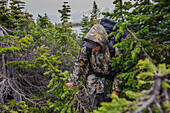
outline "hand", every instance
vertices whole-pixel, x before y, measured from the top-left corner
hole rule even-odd
[[[67,84],[69,88],[73,87],[73,83],[65,83]]]
[[[114,90],[113,89],[112,94],[117,94],[115,95],[119,96],[119,93]]]

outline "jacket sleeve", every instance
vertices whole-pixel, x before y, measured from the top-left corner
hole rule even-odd
[[[80,56],[78,60],[75,64],[73,70],[73,72],[70,76],[69,81],[71,82],[77,80],[78,80],[78,78],[82,75],[84,75],[87,69],[87,65],[88,61],[87,56],[86,47],[84,47],[81,52]]]
[[[115,77],[113,82],[113,86],[112,87],[113,91],[120,92],[121,90],[118,86],[118,82],[121,83],[122,81],[122,80]]]

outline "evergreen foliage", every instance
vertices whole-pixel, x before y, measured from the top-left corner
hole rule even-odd
[[[80,35],[81,39],[82,41],[84,37],[86,34],[87,34],[90,29],[89,25],[87,24],[89,24],[89,20],[88,16],[83,15],[82,22],[81,20],[81,25],[82,29],[81,30],[82,34]]]
[[[8,33],[13,35],[17,34],[20,34],[21,37],[28,33],[33,26],[34,26],[34,22],[32,18],[33,15],[30,14],[26,12],[23,12],[24,6],[25,6],[25,2],[23,2],[19,0],[11,0],[9,1],[5,0],[7,1],[2,1],[0,2],[1,8],[2,8],[0,14],[1,12],[0,19],[1,17],[0,21],[0,25],[1,25],[7,28],[10,33]],[[9,3],[9,7],[8,9],[8,5]]]
[[[7,1],[6,0],[2,0],[1,2],[0,0],[0,16],[1,20],[0,18],[0,23],[4,25],[5,26],[7,26],[7,21],[9,17],[8,13],[6,12],[10,9],[7,9]]]
[[[68,73],[66,78],[62,78],[63,81],[55,79],[60,75],[64,77],[62,71],[70,70],[73,65],[79,51],[79,44],[73,39],[77,36],[71,31],[70,26],[64,25],[59,25],[53,26],[48,17],[46,13],[44,17],[39,15],[37,23],[32,25],[32,21],[26,21],[30,23],[28,24],[22,23],[18,24],[15,28],[11,29],[11,27],[5,25],[9,25],[2,20],[0,31],[4,34],[0,38],[0,69],[1,67],[0,75],[2,79],[0,82],[2,92],[0,93],[1,97],[0,102],[5,105],[0,106],[1,111],[18,112],[42,112],[61,111],[68,108],[72,102],[69,104],[71,98],[73,98],[71,91],[68,87],[64,84],[66,79],[68,79]],[[28,20],[29,17],[25,16],[20,16],[16,19],[11,17],[16,15],[9,13],[9,17],[15,24],[20,22],[17,20],[23,19]],[[21,2],[13,1],[11,6],[9,10],[14,8],[21,6],[16,4]],[[53,73],[52,76],[43,76],[43,72],[46,75],[50,74],[50,69],[59,74],[54,75]],[[56,90],[56,84],[60,83],[57,89],[61,89],[61,91],[55,93]],[[26,32],[22,32],[20,25],[21,25],[25,28]],[[9,76],[12,71],[11,78],[6,79],[5,76]],[[15,95],[12,93],[10,99],[9,96],[10,92],[11,92],[18,93]],[[61,105],[61,99],[67,103]],[[56,107],[56,104],[61,106],[60,108]],[[9,82],[10,82],[14,85],[12,87]],[[14,87],[19,84],[18,88]],[[56,98],[59,100],[52,101]],[[59,82],[52,83],[57,80]],[[48,68],[45,68],[45,65],[47,65]],[[15,97],[20,97],[19,100]],[[46,46],[50,49],[48,51]],[[7,82],[6,85],[2,83]],[[52,91],[53,86],[55,90]],[[69,93],[65,91],[68,89]],[[12,31],[8,31],[9,28]],[[6,32],[10,32],[10,35]],[[14,33],[17,36],[13,36]],[[4,73],[8,72],[7,75]],[[13,98],[14,100],[9,101]],[[43,63],[46,63],[44,66]],[[49,90],[47,94],[47,90]],[[23,84],[24,86],[20,85]],[[36,105],[37,107],[33,106]],[[6,14],[6,12],[3,13]],[[18,73],[18,75],[15,74]],[[65,87],[65,89],[62,88]],[[68,98],[68,100],[65,99]]]
[[[68,87],[65,82],[69,77],[69,73],[68,71],[62,72],[62,71],[57,69],[59,65],[57,64],[61,64],[61,60],[60,62],[59,57],[57,57],[54,55],[52,55],[48,54],[48,47],[42,46],[41,47],[36,49],[39,51],[38,54],[41,55],[41,58],[39,58],[35,61],[39,61],[42,62],[42,68],[46,68],[47,71],[43,74],[46,75],[51,75],[52,78],[47,86],[47,87],[51,89],[47,91],[47,93],[52,94],[53,94],[53,98],[47,100],[48,105],[49,103],[49,108],[53,108],[54,110],[54,112],[72,112],[73,109],[71,108],[73,104],[73,90]]]
[[[48,17],[46,13],[45,12],[45,16],[43,18],[42,16],[38,14],[37,25],[38,25],[42,28],[48,28],[53,26]]]
[[[75,61],[76,60],[81,49],[81,41],[92,25],[99,22],[99,11],[96,3],[94,0],[91,16],[83,16],[82,22],[82,31],[81,40],[77,43],[77,35],[71,31],[72,23],[68,24],[70,16],[70,7],[67,2],[64,2],[62,10],[58,10],[61,14],[61,24],[52,25],[46,13],[44,16],[38,15],[37,23],[32,19],[32,15],[24,11],[24,7],[25,3],[20,0],[1,0],[0,3],[0,104],[0,112],[3,113],[9,112],[16,113],[24,112],[23,113],[33,112],[44,113],[55,112],[64,113],[87,112],[93,111],[91,107],[91,102],[87,96],[86,85],[83,77],[80,77],[80,81],[74,81],[76,85],[69,89],[66,83]],[[168,113],[170,110],[169,92],[170,87],[169,76],[170,72],[169,47],[169,22],[170,18],[169,13],[169,0],[136,0],[125,2],[122,0],[114,0],[115,7],[113,13],[103,12],[104,16],[114,19],[118,22],[113,29],[119,28],[116,32],[112,32],[108,37],[114,35],[116,41],[127,29],[128,35],[121,43],[117,43],[114,47],[118,47],[121,53],[119,57],[112,58],[111,63],[112,69],[121,80],[118,84],[121,90],[119,97],[113,94],[109,94],[112,98],[112,102],[108,103],[104,102],[100,108],[95,108],[93,113],[105,113],[132,112],[136,113],[141,112],[145,113],[152,112]]]
[[[98,19],[100,16],[100,12],[97,5],[95,1],[93,3],[93,8],[90,16],[90,20],[89,25],[90,23],[89,27],[91,28],[94,24],[99,23],[99,19]]]
[[[61,13],[61,18],[60,16],[61,20],[61,21],[63,25],[68,23],[68,19],[71,19],[68,17],[72,16],[68,13],[72,12],[69,10],[71,9],[69,5],[68,6],[68,2],[62,2],[65,4],[62,5],[63,9],[62,10],[58,10],[59,13]]]
[[[122,39],[122,42],[115,45],[114,47],[118,47],[121,52],[120,56],[112,59],[111,63],[113,70],[118,74],[117,78],[121,78],[123,80],[119,84],[119,86],[122,90],[120,97],[123,97],[129,100],[137,100],[130,105],[126,105],[126,109],[121,111],[123,112],[132,111],[136,113],[141,111],[146,112],[150,111],[157,112],[157,111],[161,112],[169,110],[164,106],[164,100],[169,101],[164,97],[159,97],[159,95],[164,94],[161,90],[167,90],[168,84],[166,88],[158,85],[160,79],[162,84],[168,79],[169,71],[168,65],[162,64],[163,63],[170,64],[168,56],[169,52],[164,48],[169,48],[168,44],[164,43],[168,41],[169,33],[168,24],[167,24],[169,20],[167,16],[169,10],[169,6],[166,0],[164,1],[160,1],[158,0],[153,2],[146,0],[136,0],[132,2],[131,1],[125,2],[122,0],[116,0],[112,3],[114,3],[116,7],[113,13],[103,12],[104,15],[108,17],[119,21],[114,27],[113,29],[120,28],[115,32],[113,32],[107,36],[109,37],[114,35],[116,40],[122,35],[124,34],[123,30],[127,30],[129,34],[125,39]],[[104,105],[101,109],[105,109],[105,112],[111,108],[107,108],[108,105]],[[162,68],[165,72],[160,71],[160,66],[165,68]],[[111,106],[116,103],[111,102],[108,106]],[[122,106],[122,104],[117,104],[117,107]],[[156,91],[151,90],[154,86]],[[143,91],[146,93],[137,93]],[[157,97],[158,101],[154,101]],[[143,102],[143,106],[139,104]],[[169,102],[165,104],[169,106]],[[145,96],[145,95],[150,97],[150,99]],[[111,110],[116,110],[116,107]],[[159,77],[160,74],[163,78]],[[144,96],[144,99],[140,96]],[[158,109],[155,109],[157,105]],[[144,61],[141,59],[145,59]],[[166,72],[166,74],[162,74]]]

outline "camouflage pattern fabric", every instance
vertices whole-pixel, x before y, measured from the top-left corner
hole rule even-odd
[[[108,46],[108,42],[109,42],[107,38],[106,39],[107,34],[103,26],[99,24],[95,24],[90,30],[84,38],[85,40],[89,40],[99,43],[101,45],[102,49],[100,52],[94,52],[96,51],[92,50],[92,56],[90,60],[91,60],[90,63],[91,61],[92,69],[97,73],[102,73],[104,75],[108,75],[110,71],[109,67],[109,63],[111,59],[109,50]],[[85,72],[85,71],[87,67],[88,60],[86,51],[86,47],[84,47],[80,55],[79,62],[80,63],[76,64],[76,67],[79,67],[79,69],[76,68],[77,71],[75,71],[75,68],[73,73],[78,76],[84,74],[81,72]]]
[[[87,79],[87,85],[89,94],[92,95],[94,93],[99,94],[104,93],[104,86],[105,78],[96,77],[94,74],[92,74],[88,76]]]
[[[94,52],[96,51],[92,50],[92,56],[90,60],[91,66],[92,64],[92,69],[97,73],[102,73],[103,76],[107,76],[110,72],[109,65],[111,59],[109,50],[108,46],[108,42],[109,42],[107,38],[106,39],[107,34],[103,26],[99,24],[95,24],[90,30],[84,38],[86,40],[90,40],[96,42],[100,44],[102,48],[100,52]],[[82,50],[82,51],[78,60],[78,62],[76,62],[73,70],[73,74],[70,77],[70,83],[71,81],[72,80],[78,80],[79,76],[81,76],[86,74],[88,70],[88,60],[87,55],[86,48],[85,46]],[[89,93],[93,99],[95,94],[100,95],[102,95],[104,92],[104,88],[105,78],[96,77],[94,74],[87,76],[87,85]],[[95,105],[104,100],[103,96],[98,96],[100,97],[96,100],[94,102]]]
[[[105,30],[103,26],[99,24],[95,24],[86,35],[84,38],[85,40],[89,40],[99,43],[102,47],[102,52],[106,51],[106,47],[107,48],[109,47],[107,46],[109,42],[107,38],[105,37],[108,35]]]
[[[96,77],[94,74],[92,74],[88,76],[87,79],[87,84],[88,92],[93,103],[93,107],[98,106],[100,106],[101,101],[102,102],[104,102],[105,98],[104,97],[104,88],[105,78]]]
[[[117,92],[120,92],[121,91],[119,87],[117,86],[119,81],[120,84],[122,81],[121,79],[114,78],[112,89]]]

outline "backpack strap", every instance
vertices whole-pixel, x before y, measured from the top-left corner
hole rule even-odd
[[[89,67],[89,68],[87,76],[91,74],[94,74],[95,73],[93,69],[92,68],[91,62],[92,52],[92,48],[90,48],[86,47],[87,59],[88,59]]]
[[[114,39],[111,37],[110,37],[108,46],[111,57],[112,59],[115,55],[115,48],[113,48],[114,44]]]

